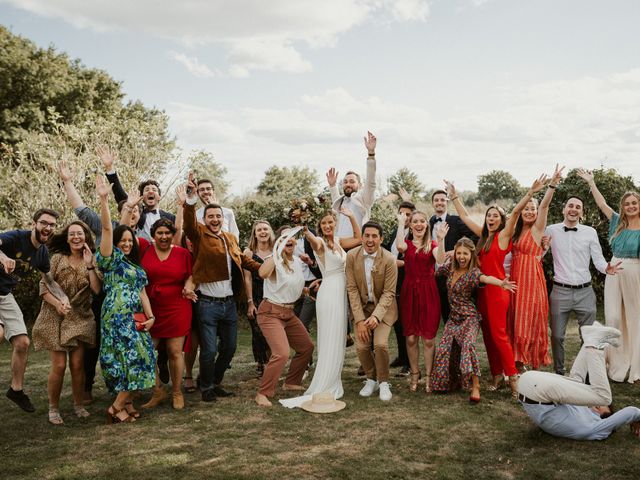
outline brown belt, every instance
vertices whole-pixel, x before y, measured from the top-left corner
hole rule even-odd
[[[274,301],[270,299],[266,299],[268,302],[274,305],[285,308],[289,309],[293,309],[295,306],[295,302],[293,303],[279,303]]]

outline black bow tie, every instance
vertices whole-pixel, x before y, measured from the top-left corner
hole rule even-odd
[[[578,231],[577,227],[570,227],[564,226],[564,230],[565,232],[572,231],[576,232]]]
[[[442,218],[440,217],[436,217],[436,220],[435,218],[434,223],[441,222],[442,220]]]
[[[147,209],[145,213],[149,214],[153,214],[157,215],[158,214],[158,210],[156,209]]]

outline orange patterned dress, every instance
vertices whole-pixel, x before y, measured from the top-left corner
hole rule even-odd
[[[520,362],[536,369],[543,365],[549,365],[551,361],[548,351],[548,318],[549,308],[546,284],[541,261],[542,249],[534,240],[530,229],[523,233],[513,245],[511,271],[511,279],[516,282],[517,291],[511,294],[508,325],[510,337],[516,362]]]

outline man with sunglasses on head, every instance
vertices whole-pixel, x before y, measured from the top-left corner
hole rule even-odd
[[[22,313],[12,293],[20,278],[34,270],[39,270],[48,289],[60,302],[59,311],[64,314],[70,310],[69,300],[51,274],[48,250],[45,245],[54,232],[59,214],[52,209],[40,209],[34,213],[31,230],[16,230],[0,233],[0,313],[0,340],[3,335],[12,345],[13,350],[11,359],[12,375],[11,385],[5,395],[26,412],[34,412],[35,408],[23,390],[23,384],[30,342]]]

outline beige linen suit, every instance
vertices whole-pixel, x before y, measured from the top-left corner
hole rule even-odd
[[[389,375],[389,362],[388,339],[392,326],[398,317],[396,298],[397,268],[396,261],[392,253],[382,248],[378,249],[371,272],[371,276],[373,295],[373,301],[369,302],[365,272],[364,253],[364,247],[360,246],[349,251],[347,255],[346,268],[346,283],[350,306],[354,321],[354,326],[373,315],[380,323],[373,331],[373,338],[374,352],[372,352],[369,344],[362,343],[356,334],[356,348],[359,359],[368,379],[375,379],[379,382],[387,382]]]

